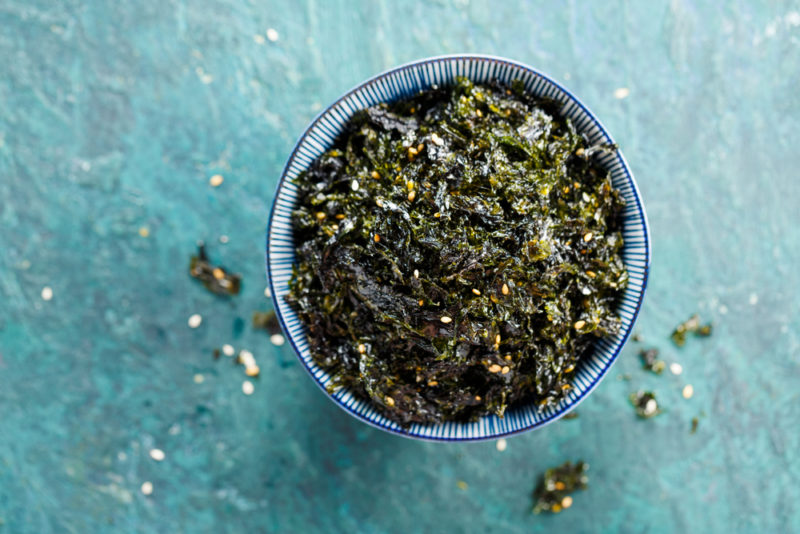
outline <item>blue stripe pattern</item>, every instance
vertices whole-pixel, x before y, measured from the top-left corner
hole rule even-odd
[[[296,177],[332,144],[346,122],[357,110],[379,103],[401,99],[432,87],[450,85],[457,76],[464,76],[476,82],[486,82],[495,79],[505,82],[520,80],[529,92],[538,96],[548,96],[563,104],[562,111],[593,143],[614,142],[597,118],[569,91],[542,73],[526,65],[498,57],[478,55],[456,55],[430,58],[410,63],[382,73],[351,90],[317,116],[298,141],[281,176],[273,202],[267,233],[266,270],[278,318],[292,346],[306,369],[325,393],[331,377],[314,362],[310,354],[305,328],[285,300],[294,261],[294,248],[291,213],[297,202]],[[602,339],[596,345],[594,352],[580,363],[573,381],[573,388],[558,405],[540,410],[531,404],[507,410],[504,417],[488,416],[471,423],[447,423],[439,425],[414,425],[404,428],[382,416],[370,403],[342,388],[329,396],[343,409],[368,424],[406,437],[436,441],[460,441],[492,439],[540,427],[566,414],[588,395],[608,372],[630,334],[641,306],[646,287],[651,255],[648,223],[637,185],[622,153],[604,155],[600,160],[611,174],[613,183],[627,203],[622,215],[624,246],[622,254],[630,279],[617,311],[624,325],[616,336]]]

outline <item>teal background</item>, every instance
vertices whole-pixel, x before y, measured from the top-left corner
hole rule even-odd
[[[0,533],[187,532],[622,532],[800,532],[799,329],[800,231],[797,143],[800,136],[800,4],[796,2],[639,2],[323,1],[187,0],[97,1],[0,0],[0,365]],[[316,113],[353,85],[382,70],[424,56],[458,52],[493,53],[528,63],[566,85],[596,113],[621,145],[641,188],[652,228],[654,265],[638,329],[668,360],[683,364],[683,376],[645,374],[630,344],[606,380],[578,409],[580,417],[509,439],[507,451],[498,452],[493,442],[457,445],[415,442],[376,431],[342,412],[317,389],[286,345],[278,349],[248,325],[251,311],[265,308],[263,255],[265,222],[276,181],[294,142]],[[573,508],[557,516],[532,516],[530,493],[545,467],[578,458],[590,462],[590,488],[575,495]],[[211,296],[187,276],[188,261],[197,239],[207,240],[213,258],[244,274],[244,293],[230,302]],[[243,371],[224,359],[214,363],[210,351],[224,342],[253,351],[263,373],[252,397],[241,394]],[[675,349],[667,339],[672,327],[695,311],[716,323],[715,336]],[[666,412],[650,421],[637,420],[626,396],[637,388],[655,388]],[[209,188],[207,179],[218,172],[226,178],[221,188]],[[192,313],[205,317],[198,330],[186,327]],[[166,451],[163,463],[149,459],[152,446]],[[698,432],[689,434],[690,419],[703,413]],[[146,479],[155,486],[149,498],[138,490]],[[686,401],[679,392],[689,382],[696,394]],[[53,301],[40,299],[43,286],[54,288]],[[280,39],[257,42],[272,27]],[[625,100],[613,95],[622,86],[631,89]]]

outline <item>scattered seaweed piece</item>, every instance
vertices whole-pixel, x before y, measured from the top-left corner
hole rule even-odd
[[[212,354],[213,354],[213,358],[214,360],[218,360],[220,358],[221,352],[219,348],[214,348]]]
[[[637,415],[642,418],[647,419],[654,417],[661,413],[655,394],[653,392],[640,390],[630,395],[630,402],[635,407]]]
[[[699,418],[697,417],[693,417],[691,421],[691,425],[690,434],[695,434],[698,428],[699,422]]]
[[[463,78],[452,86],[429,90],[402,101],[375,105],[354,114],[337,141],[294,180],[299,194],[293,220],[297,260],[288,298],[307,328],[310,352],[316,363],[333,375],[335,384],[370,400],[385,416],[402,425],[472,420],[487,414],[503,415],[508,406],[525,401],[551,407],[568,393],[577,363],[599,338],[619,331],[621,322],[614,310],[629,278],[621,256],[623,202],[600,158],[616,152],[615,145],[593,145],[560,111],[562,104],[526,94],[521,84],[475,84]]]
[[[201,281],[206,289],[217,295],[229,296],[236,295],[240,292],[241,284],[241,275],[228,272],[227,270],[220,266],[215,266],[210,263],[207,256],[204,243],[200,242],[198,245],[198,250],[197,255],[191,257],[189,273],[192,277]]]
[[[572,493],[578,489],[582,490],[588,487],[588,478],[587,473],[589,465],[581,461],[573,465],[569,460],[561,466],[547,469],[533,494],[534,502],[533,512],[537,514],[545,511],[553,513],[559,513],[563,510],[569,508],[573,503]]]
[[[575,419],[579,417],[579,413],[576,410],[572,410],[563,416],[563,419]]]
[[[695,314],[684,322],[676,326],[671,335],[671,338],[677,346],[681,347],[685,344],[688,333],[692,333],[701,337],[709,337],[712,333],[712,324],[708,323],[704,325],[700,324],[699,315]]]
[[[660,375],[666,367],[665,361],[658,359],[659,350],[655,348],[649,348],[651,349],[641,350],[639,353],[643,368],[656,374]]]
[[[273,335],[281,333],[281,329],[276,315],[273,309],[265,312],[259,311],[254,311],[252,315],[252,325],[254,329],[264,330]]]

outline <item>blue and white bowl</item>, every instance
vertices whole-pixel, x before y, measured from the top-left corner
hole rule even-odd
[[[375,427],[407,437],[441,441],[462,441],[492,439],[537,428],[556,420],[571,410],[589,394],[609,371],[630,334],[640,309],[646,286],[651,256],[647,219],[636,183],[621,152],[601,156],[600,160],[611,173],[613,183],[625,199],[623,260],[629,272],[630,281],[617,311],[622,320],[622,327],[618,335],[599,339],[592,354],[582,360],[577,369],[570,392],[558,405],[540,410],[534,405],[523,405],[507,410],[503,418],[492,415],[471,423],[417,424],[404,428],[380,414],[369,402],[354,395],[345,388],[330,394],[326,389],[332,378],[315,363],[310,353],[305,329],[295,312],[285,301],[295,259],[291,215],[297,201],[296,177],[333,143],[343,126],[356,111],[381,102],[387,102],[411,96],[434,85],[442,86],[453,83],[456,77],[463,76],[476,82],[521,80],[528,91],[534,95],[550,97],[563,103],[562,112],[594,143],[613,143],[613,139],[590,110],[565,88],[539,71],[518,62],[496,57],[479,55],[454,55],[423,59],[387,71],[364,82],[345,94],[316,117],[299,139],[283,171],[272,206],[267,234],[266,269],[277,315],[291,345],[314,380],[335,403],[355,417]]]

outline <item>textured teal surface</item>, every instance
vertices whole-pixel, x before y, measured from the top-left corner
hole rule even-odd
[[[796,2],[636,2],[446,2],[151,0],[133,2],[0,0],[0,475],[0,533],[95,532],[548,532],[707,532],[800,531],[800,398],[800,328],[797,144],[800,134],[800,4]],[[275,349],[265,336],[235,322],[268,305],[263,296],[264,225],[275,182],[297,136],[317,111],[351,86],[387,67],[422,56],[465,51],[499,54],[528,63],[559,79],[593,109],[620,143],[643,191],[653,233],[654,258],[649,290],[639,327],[644,337],[685,368],[681,377],[645,375],[631,345],[610,376],[579,409],[580,417],[508,440],[508,450],[498,453],[494,443],[459,445],[419,443],[375,431],[340,411],[318,391],[286,346]],[[531,516],[529,493],[542,470],[570,458],[591,463],[591,488],[576,495],[572,509],[556,517]],[[212,255],[245,275],[244,294],[228,303],[212,297],[185,275],[188,258],[198,237],[210,242]],[[211,358],[211,348],[227,342],[252,350],[263,371],[252,397],[241,394],[242,369]],[[696,310],[717,323],[716,335],[675,350],[666,340],[672,325]],[[637,387],[656,388],[667,412],[652,421],[637,421],[626,398]],[[688,434],[690,418],[704,411],[697,434]],[[185,323],[194,312],[206,318],[196,331]],[[684,383],[694,384],[695,396],[687,401],[679,393]],[[226,176],[218,190],[206,184],[216,172]],[[148,457],[152,446],[166,451],[162,463]],[[44,285],[54,288],[51,302],[39,297]],[[153,481],[152,496],[138,491],[143,481]],[[264,38],[268,27],[278,31],[277,42]],[[631,89],[625,100],[613,95],[622,86]]]

